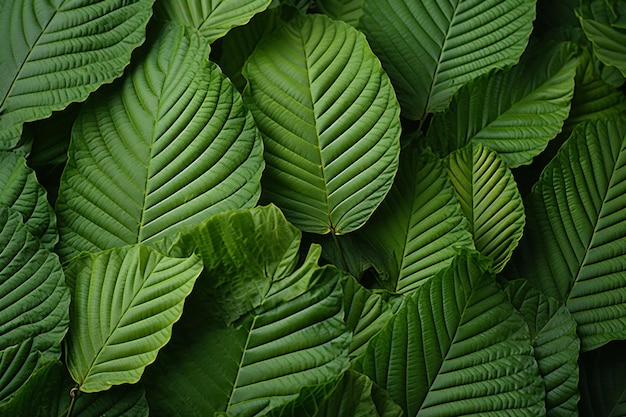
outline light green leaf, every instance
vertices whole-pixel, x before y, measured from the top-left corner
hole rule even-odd
[[[359,234],[364,239],[373,247],[372,262],[383,275],[382,285],[388,290],[397,293],[405,293],[413,290],[440,271],[449,265],[456,252],[456,247],[475,248],[468,222],[464,216],[443,164],[436,156],[428,152],[418,156],[413,148],[406,148],[401,157],[400,167],[391,191],[378,210]]]
[[[350,356],[355,357],[361,355],[370,339],[380,331],[386,324],[392,315],[390,306],[382,295],[371,291],[360,285],[353,277],[347,276],[344,282],[345,314],[345,319],[348,329],[352,331],[352,339],[349,350]]]
[[[579,407],[581,417],[623,417],[626,413],[626,358],[624,354],[626,342],[622,341],[617,341],[581,355],[581,381],[580,385],[581,399]]]
[[[595,349],[611,340],[626,338],[626,210],[624,203],[626,196],[626,124],[620,121],[599,120],[579,126],[544,171],[526,203],[528,215],[528,228],[516,264],[522,275],[533,282],[546,294],[563,302],[577,322],[583,350]]]
[[[331,382],[349,366],[347,354],[350,340],[344,321],[343,300],[341,281],[342,273],[332,266],[318,267],[319,246],[313,246],[301,267],[294,269],[298,254],[299,234],[285,235],[274,231],[291,227],[274,206],[218,214],[207,221],[207,225],[188,232],[199,243],[198,251],[203,259],[205,270],[188,301],[181,321],[175,330],[173,337],[145,378],[151,415],[191,417],[212,415],[255,416],[279,409],[297,399],[303,387]],[[251,296],[245,310],[238,310],[239,317],[215,307],[214,299],[222,299],[221,304],[242,302],[239,292],[243,288],[242,292],[251,293],[255,288],[258,296]],[[227,246],[230,257],[213,251],[211,247]],[[180,395],[180,387],[187,387],[184,395]],[[203,248],[202,242],[213,242]],[[234,225],[235,234],[228,233]]]
[[[65,108],[69,103],[83,100],[100,86],[120,76],[124,68],[130,61],[130,53],[145,40],[145,25],[152,14],[152,0],[81,2],[66,0],[53,0],[42,3],[37,0],[6,1],[0,9],[0,37],[8,42],[0,51],[0,149],[9,149],[15,146],[24,122],[45,118],[53,111]]]
[[[18,212],[0,205],[0,312],[0,351],[8,347],[16,345],[29,338],[35,338],[37,346],[40,350],[44,351],[60,343],[67,329],[68,321],[69,292],[64,281],[64,274],[57,256],[43,247],[22,222],[22,218]]]
[[[68,283],[72,289],[72,304],[70,328],[67,345],[67,367],[82,392],[93,392],[105,390],[113,385],[138,382],[146,366],[154,361],[158,351],[170,339],[172,326],[181,316],[185,297],[190,293],[194,283],[202,268],[199,258],[194,256],[187,258],[172,258],[162,255],[146,246],[136,245],[83,256],[72,261],[67,270]]]
[[[581,7],[576,12],[586,36],[592,44],[594,54],[605,64],[617,68],[625,78],[626,76],[626,28],[612,25],[609,6],[605,0],[588,0],[581,2]]]
[[[388,392],[392,399],[402,407],[407,417],[422,416],[450,417],[463,415],[516,416],[536,417],[545,415],[543,400],[544,392],[534,357],[527,326],[496,284],[493,276],[486,272],[485,259],[464,250],[452,263],[448,269],[442,271],[407,297],[404,304],[383,330],[371,341],[361,362],[356,367]]]
[[[157,17],[179,23],[197,29],[209,44],[223,36],[232,28],[246,24],[254,15],[263,11],[270,5],[271,0],[189,0],[185,1],[175,0],[158,0],[155,5],[155,13]]]
[[[207,46],[200,37],[180,27],[171,25],[164,27],[150,43],[145,56],[137,58],[137,63],[117,89],[111,88],[85,105],[74,126],[68,164],[62,176],[57,209],[61,239],[58,250],[65,260],[83,251],[95,251],[137,243],[149,243],[195,224],[220,211],[254,205],[260,193],[260,177],[263,166],[261,138],[251,115],[244,107],[240,95],[215,64],[206,61]]]
[[[516,63],[527,44],[535,14],[535,1],[529,0],[449,0],[445,1],[431,0],[420,1],[398,0],[383,1],[377,0],[365,0],[364,13],[359,26],[366,34],[373,50],[381,60],[395,87],[402,107],[403,115],[411,119],[424,119],[427,114],[445,109],[453,95],[460,86],[494,68],[501,68]]]
[[[318,10],[332,18],[342,20],[354,26],[356,26],[363,15],[364,0],[317,0],[315,3]]]
[[[480,143],[497,152],[507,166],[513,167],[530,163],[560,131],[569,112],[574,89],[574,78],[578,61],[575,56],[577,50],[574,44],[562,43],[547,46],[531,45],[518,65],[509,70],[488,73],[463,86],[454,97],[447,111],[434,116],[427,134],[427,142],[441,157],[461,148],[468,143]]]
[[[444,161],[463,212],[468,220],[477,251],[493,260],[493,272],[500,272],[509,260],[522,235],[525,222],[524,206],[512,173],[495,152],[479,144],[471,144],[449,155]]]
[[[34,237],[39,239],[42,247],[52,250],[58,239],[56,228],[56,216],[47,200],[46,191],[39,184],[34,172],[26,164],[25,157],[13,153],[0,151],[0,206],[9,207],[20,214],[29,231]]]
[[[322,234],[328,233],[343,234],[356,230],[368,219],[390,189],[398,164],[400,124],[398,104],[388,78],[368,46],[364,36],[346,23],[332,20],[322,15],[298,16],[263,40],[250,57],[244,69],[244,75],[248,80],[246,97],[264,138],[266,167],[263,178],[263,199],[279,206],[289,220],[302,230]]]
[[[527,280],[520,279],[511,282],[506,286],[505,291],[514,307],[522,314],[528,326],[536,360],[546,389],[546,402],[547,417],[578,417],[578,411],[577,407],[580,396],[578,389],[579,378],[578,371],[578,359],[580,347],[580,341],[576,334],[576,324],[566,307],[553,298],[547,297],[538,290],[531,286]]]

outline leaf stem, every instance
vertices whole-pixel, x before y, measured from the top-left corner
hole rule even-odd
[[[67,413],[66,417],[71,417],[71,416],[76,399],[79,393],[79,390],[77,386],[71,389],[69,394],[71,398],[70,404]]]
[[[343,268],[345,272],[349,272],[348,270],[348,266],[344,256],[343,251],[340,244],[336,234],[335,233],[334,229],[331,229],[331,233],[336,247],[338,252],[341,263]]]

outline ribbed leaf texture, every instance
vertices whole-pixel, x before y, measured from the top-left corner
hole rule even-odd
[[[66,260],[82,251],[94,251],[142,242],[151,242],[172,234],[180,228],[198,223],[213,214],[229,209],[254,206],[260,193],[260,177],[263,166],[261,138],[250,113],[244,108],[240,95],[215,64],[207,62],[207,47],[205,41],[190,31],[173,25],[165,26],[149,44],[146,55],[137,59],[137,64],[121,83],[85,105],[74,126],[68,164],[62,177],[57,208],[61,238],[58,250]]]
[[[626,78],[626,27],[622,26],[617,22],[612,3],[618,4],[618,2],[609,2],[602,0],[586,0],[581,2],[581,7],[576,10],[581,25],[586,36],[592,44],[594,54],[605,64],[617,68],[621,73]]]
[[[577,407],[580,396],[578,389],[579,378],[578,365],[578,359],[580,347],[580,341],[576,333],[576,323],[571,316],[565,306],[554,299],[544,295],[538,290],[531,286],[527,280],[520,279],[511,282],[506,286],[505,291],[514,307],[522,314],[530,330],[530,335],[535,355],[546,390],[546,417],[578,417],[578,411]]]
[[[67,367],[82,392],[96,392],[108,389],[113,385],[138,382],[145,367],[154,361],[158,351],[170,339],[172,326],[181,316],[184,299],[190,292],[202,268],[199,258],[192,256],[188,258],[173,258],[167,257],[146,246],[134,245],[93,254],[87,254],[72,261],[67,270],[68,283],[72,290],[72,303],[70,329],[67,342]]]
[[[600,348],[581,355],[581,381],[580,385],[581,401],[579,405],[580,416],[589,417],[626,417],[626,360],[624,353],[626,342],[622,341],[615,341]]]
[[[543,386],[534,357],[527,326],[495,282],[494,277],[485,271],[485,259],[464,250],[452,263],[449,269],[442,271],[407,297],[404,304],[382,332],[371,341],[363,358],[356,366],[388,392],[392,399],[402,407],[407,417],[424,416],[450,417],[463,415],[516,416],[535,417],[545,415]]]
[[[177,0],[159,0],[155,5],[155,13],[157,17],[169,20],[197,29],[209,44],[223,36],[232,28],[246,24],[254,15],[263,11],[270,5],[271,0],[212,0],[208,1],[200,0],[181,1]]]
[[[269,207],[229,212],[214,216],[203,225],[189,232],[197,244],[205,266],[205,271],[189,299],[179,326],[175,330],[173,337],[145,378],[151,415],[191,417],[213,415],[217,412],[235,416],[256,416],[280,409],[299,397],[300,391],[306,386],[330,383],[348,367],[348,350],[351,337],[345,326],[341,280],[342,274],[332,266],[319,267],[317,263],[320,253],[320,246],[313,246],[302,265],[295,269],[300,238],[299,232],[291,235],[276,233],[276,229],[292,228],[276,207]],[[212,242],[227,247],[230,257],[211,250]],[[241,303],[242,294],[252,294],[247,303]],[[234,305],[229,311],[224,308],[226,304]],[[223,305],[216,307],[218,297]],[[245,311],[234,306],[240,303]]]
[[[332,20],[321,14],[296,17],[288,24],[270,35],[258,45],[244,68],[244,75],[249,82],[245,95],[264,138],[266,167],[263,178],[263,200],[275,203],[296,226],[307,232],[344,234],[357,229],[368,219],[390,189],[398,164],[400,127],[399,108],[393,89],[378,60],[369,48],[364,36],[346,23]]]
[[[452,153],[444,161],[452,184],[455,190],[463,212],[468,220],[477,250],[494,261],[492,268],[494,272],[500,272],[509,260],[523,233],[525,221],[523,201],[511,172],[495,152],[479,144],[472,144]]]
[[[6,404],[22,387],[31,377],[33,373],[41,363],[41,352],[36,348],[33,338],[28,338],[14,345],[0,349],[0,416],[3,411]]]
[[[444,166],[439,158],[428,152],[418,156],[413,148],[403,149],[399,171],[391,191],[359,235],[373,247],[372,261],[376,268],[383,274],[381,283],[387,290],[397,293],[410,292],[441,270],[447,267],[457,252],[456,247],[475,248],[470,226],[462,211]]]
[[[319,0],[315,2],[316,8],[323,13],[335,19],[342,20],[354,26],[356,26],[363,15],[364,0]]]
[[[4,1],[0,13],[0,38],[7,42],[0,50],[0,149],[10,149],[16,145],[24,122],[45,118],[54,111],[65,108],[69,103],[83,100],[100,86],[119,76],[130,61],[130,53],[145,40],[145,27],[151,15],[153,0],[108,0],[93,2],[66,0],[52,0],[43,3],[37,0]]]
[[[560,131],[569,112],[574,89],[574,78],[577,66],[575,44],[565,43],[548,46],[532,45],[513,69],[485,74],[462,87],[454,97],[447,111],[434,115],[427,134],[427,141],[433,150],[443,156],[461,148],[469,142],[482,144],[497,152],[506,165],[513,167],[530,163]]]
[[[58,235],[56,231],[56,217],[46,197],[46,190],[38,184],[35,174],[26,164],[25,157],[9,152],[0,152],[0,206],[9,207],[20,214],[30,233],[41,242],[42,247],[52,250],[58,239]]]
[[[611,340],[626,338],[626,210],[624,203],[626,192],[626,125],[621,121],[600,120],[579,126],[544,171],[526,203],[528,215],[528,229],[516,264],[522,275],[531,280],[546,294],[564,302],[577,323],[583,350],[595,349]]]
[[[429,0],[421,1],[399,0],[382,1],[376,0],[365,0],[364,13],[359,26],[366,34],[373,50],[381,60],[395,87],[402,107],[403,115],[411,119],[423,119],[427,114],[445,109],[452,96],[460,86],[494,68],[501,68],[516,63],[527,44],[535,14],[535,0]]]

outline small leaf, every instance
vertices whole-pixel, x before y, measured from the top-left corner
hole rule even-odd
[[[397,168],[400,129],[399,108],[392,87],[377,58],[371,51],[363,34],[344,22],[334,21],[322,15],[307,15],[296,18],[261,41],[245,65],[244,74],[249,83],[244,94],[264,138],[266,167],[263,177],[263,200],[276,204],[293,224],[306,232],[345,234],[361,227],[380,203],[390,188]]]
[[[450,154],[444,161],[462,209],[469,222],[476,248],[482,254],[492,259],[494,263],[492,267],[494,272],[500,272],[509,260],[523,233],[525,218],[523,202],[512,174],[495,152],[479,144],[471,144]]]
[[[37,0],[6,1],[0,9],[0,37],[9,42],[0,52],[0,149],[9,149],[15,146],[19,138],[23,123],[48,117],[53,111],[62,109],[72,102],[81,101],[103,84],[108,83],[120,75],[130,61],[131,52],[145,40],[145,27],[152,12],[151,8],[153,0],[78,2],[67,0],[57,0],[41,3]]]
[[[185,297],[189,294],[202,267],[198,257],[180,259],[166,257],[145,246],[136,245],[83,256],[72,261],[67,270],[68,282],[72,288],[72,304],[70,328],[67,347],[67,367],[82,392],[94,392],[108,389],[113,385],[138,382],[146,366],[155,360],[158,350],[166,344],[170,337],[173,323],[180,318]]]

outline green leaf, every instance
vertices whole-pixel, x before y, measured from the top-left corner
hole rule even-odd
[[[124,68],[130,61],[130,53],[145,40],[145,25],[152,14],[152,0],[81,2],[66,0],[54,0],[42,3],[37,0],[5,1],[0,11],[0,37],[8,42],[0,51],[0,121],[0,149],[9,149],[15,146],[24,122],[46,118],[53,111],[65,108],[69,103],[83,100],[100,86],[120,76]]]
[[[581,401],[579,405],[580,415],[586,417],[621,417],[626,415],[626,360],[624,353],[626,342],[622,341],[617,341],[608,344],[598,349],[581,354],[581,381],[580,385]]]
[[[46,191],[39,184],[34,172],[26,165],[26,161],[23,156],[8,152],[0,152],[0,206],[9,207],[20,214],[28,230],[34,237],[39,239],[44,248],[52,250],[58,239],[56,228],[56,218],[52,209],[47,200]]]
[[[400,130],[399,109],[392,87],[377,58],[372,54],[363,35],[346,23],[332,20],[322,15],[298,16],[263,40],[250,57],[244,69],[244,75],[248,80],[246,97],[264,138],[266,167],[263,178],[263,199],[279,206],[289,220],[302,230],[322,234],[330,232],[344,234],[357,229],[368,219],[390,189],[397,168]]]
[[[315,4],[319,11],[335,19],[342,20],[356,27],[363,14],[364,0],[317,0]]]
[[[29,338],[35,338],[37,347],[44,351],[60,343],[67,329],[68,321],[69,292],[64,281],[64,274],[57,256],[42,246],[37,238],[33,236],[22,222],[22,218],[17,211],[0,206],[0,312],[0,351],[7,347],[16,345]]]
[[[173,323],[180,318],[185,297],[190,293],[194,283],[202,268],[200,260],[194,256],[187,258],[171,258],[160,254],[146,246],[136,245],[83,256],[72,261],[67,270],[68,283],[72,288],[72,300],[71,319],[67,347],[67,367],[82,392],[93,392],[105,390],[113,385],[138,382],[146,366],[155,360],[158,350],[166,344],[170,337]]]
[[[373,338],[357,368],[388,392],[392,399],[402,407],[407,417],[422,416],[450,417],[463,415],[516,416],[535,417],[545,415],[543,400],[544,391],[533,354],[527,326],[496,284],[493,276],[485,271],[487,266],[484,258],[479,258],[477,254],[463,251],[452,263],[448,269],[442,271],[407,297],[404,304],[382,332]]]
[[[313,246],[301,267],[295,269],[298,253],[299,233],[287,236],[274,231],[291,227],[274,206],[218,214],[188,234],[198,242],[205,269],[186,305],[185,312],[172,338],[145,379],[152,416],[207,416],[219,412],[234,416],[257,416],[282,407],[296,399],[305,386],[323,384],[332,381],[348,367],[347,354],[350,338],[344,323],[343,298],[341,282],[342,273],[332,266],[318,267],[319,246]],[[222,304],[230,303],[239,316],[215,307],[215,299],[221,299]],[[225,246],[232,255],[226,256],[210,249]],[[242,294],[251,294],[242,305],[246,311],[233,306],[242,301]]]
[[[395,0],[386,1],[374,0],[365,0],[364,13],[359,26],[366,34],[373,50],[381,60],[396,89],[404,117],[412,119],[424,119],[427,114],[445,109],[453,95],[460,86],[494,68],[501,68],[516,63],[527,44],[535,14],[535,0],[514,0],[503,2],[499,0],[450,0],[446,1],[430,0],[421,1]]]
[[[428,152],[418,156],[414,149],[406,148],[401,156],[400,168],[391,191],[375,214],[359,234],[364,239],[373,247],[372,262],[383,275],[382,285],[388,290],[397,293],[405,293],[413,290],[440,271],[448,266],[455,255],[457,247],[474,248],[472,236],[468,222],[464,216],[444,166],[439,158]]]
[[[345,314],[345,319],[348,329],[352,331],[352,338],[349,351],[351,357],[362,355],[369,340],[381,330],[392,316],[392,312],[390,306],[382,295],[371,291],[360,285],[353,277],[349,276],[344,280]]]
[[[576,334],[576,324],[566,307],[553,298],[547,297],[538,290],[531,286],[527,280],[520,279],[511,282],[506,286],[505,291],[514,307],[521,313],[529,327],[534,353],[546,390],[546,402],[547,417],[578,417],[577,405],[580,398],[578,387],[579,380],[578,369],[578,361],[580,342]]]
[[[579,126],[544,171],[526,203],[528,215],[528,229],[516,264],[522,275],[532,281],[546,294],[563,302],[577,322],[583,350],[595,349],[611,340],[626,338],[626,210],[623,203],[626,193],[626,126],[623,122],[599,120]]]
[[[436,152],[443,156],[461,148],[468,143],[480,143],[497,152],[507,166],[513,167],[530,163],[560,131],[569,112],[574,89],[574,78],[578,61],[575,56],[577,52],[575,45],[570,43],[562,43],[547,46],[532,45],[522,57],[519,64],[508,70],[488,73],[463,86],[454,97],[447,111],[434,116],[427,134],[427,141]]]
[[[4,404],[8,402],[8,398],[12,396],[25,384],[41,363],[42,356],[35,343],[31,337],[13,345],[0,350],[0,413]]]
[[[65,260],[83,251],[95,251],[137,243],[149,243],[172,234],[186,226],[191,226],[220,211],[254,205],[260,193],[260,177],[263,166],[261,138],[251,115],[244,107],[240,95],[215,64],[207,62],[207,46],[200,37],[180,27],[171,25],[162,29],[155,39],[151,39],[147,52],[118,87],[109,89],[84,106],[73,130],[68,164],[62,177],[57,208],[61,238],[58,250]]]
[[[617,68],[621,73],[623,77],[626,77],[626,28],[612,25],[609,6],[605,0],[587,0],[581,2],[581,7],[576,12],[584,32],[586,36],[592,44],[594,54],[605,64]]]
[[[477,251],[493,260],[492,270],[497,273],[502,270],[510,258],[522,235],[525,222],[524,206],[512,173],[495,152],[479,144],[471,144],[449,155],[444,161],[463,212],[468,220]]]
[[[223,36],[232,28],[246,24],[254,15],[263,11],[270,5],[271,0],[214,0],[210,1],[196,0],[183,1],[175,0],[158,0],[155,5],[155,13],[158,18],[169,20],[197,29],[209,44]]]

